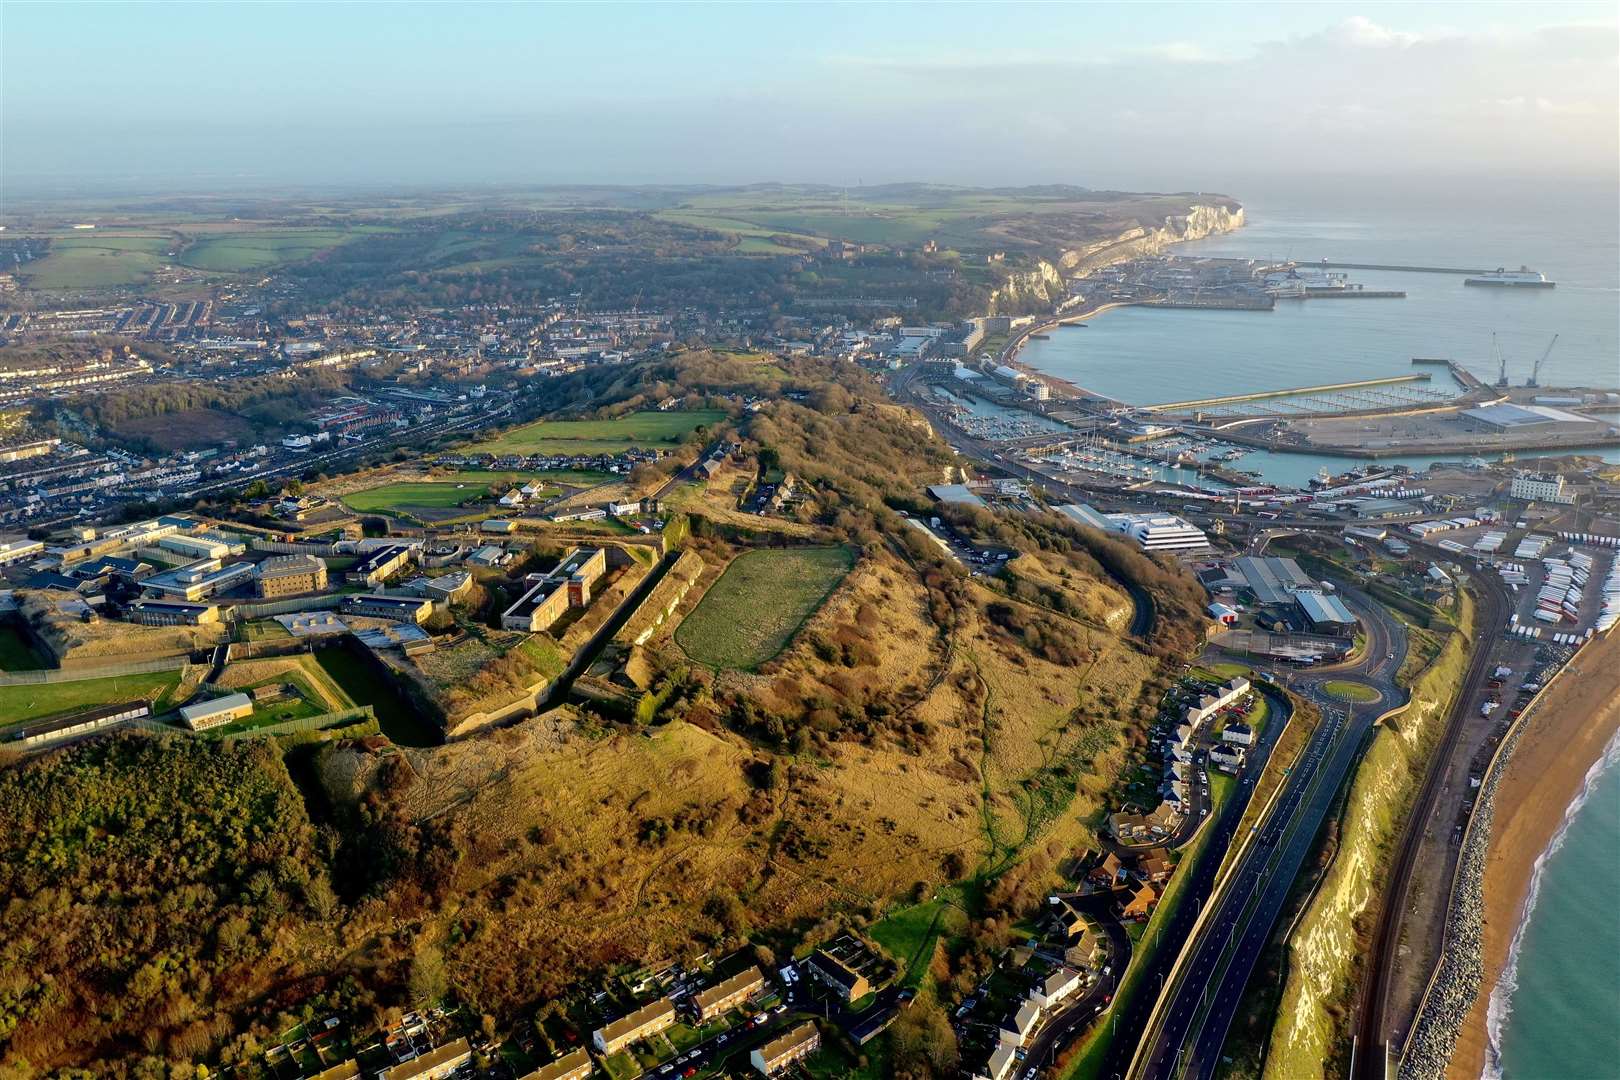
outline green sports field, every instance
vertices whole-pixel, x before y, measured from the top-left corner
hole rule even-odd
[[[718,668],[753,669],[778,654],[854,565],[852,553],[845,547],[756,550],[738,556],[676,630],[675,640],[693,660]]]
[[[542,421],[515,429],[469,448],[470,452],[501,454],[571,454],[616,453],[634,447],[673,447],[699,426],[712,426],[726,417],[719,409],[664,412],[650,411],[632,413],[618,419],[597,421]]]
[[[166,697],[179,682],[179,669],[168,671],[61,683],[15,686],[0,686],[0,727],[93,706],[146,698],[156,702],[155,712],[162,711]]]

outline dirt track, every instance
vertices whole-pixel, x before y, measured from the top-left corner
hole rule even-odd
[[[1467,1016],[1448,1074],[1451,1080],[1475,1080],[1480,1076],[1487,1054],[1486,1011],[1490,994],[1503,969],[1536,860],[1561,824],[1566,808],[1582,787],[1587,772],[1620,725],[1620,634],[1614,634],[1580,652],[1573,670],[1564,674],[1549,692],[1525,730],[1497,791],[1494,821],[1484,878],[1484,972],[1480,992]]]

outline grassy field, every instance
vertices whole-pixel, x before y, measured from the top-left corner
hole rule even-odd
[[[899,980],[903,985],[916,987],[927,973],[939,939],[949,923],[959,929],[965,917],[959,909],[950,906],[943,900],[931,900],[896,910],[870,928],[869,933],[872,939],[885,950],[900,968]]]
[[[39,670],[47,666],[44,661],[15,627],[8,625],[0,624],[0,670],[11,671]]]
[[[341,500],[352,509],[363,512],[389,511],[414,508],[433,509],[451,509],[472,501],[488,498],[490,491],[489,485],[461,484],[450,482],[403,482],[387,484],[344,495]]]
[[[676,631],[676,642],[695,660],[715,667],[751,669],[779,653],[805,620],[809,618],[849,571],[854,561],[847,547],[758,550],[738,556]]]
[[[202,239],[184,249],[176,261],[197,269],[220,272],[246,272],[302,260],[355,238],[358,233],[345,230],[292,228],[288,229],[264,229]]]
[[[21,275],[29,287],[41,289],[77,289],[111,287],[143,283],[168,260],[166,253],[174,248],[175,240],[168,234],[149,232],[103,233],[87,232],[53,239],[47,257],[24,265]]]
[[[98,705],[145,698],[155,701],[154,713],[164,707],[166,697],[179,682],[179,669],[175,670],[62,683],[0,687],[0,725],[7,725]]]
[[[636,412],[614,420],[596,421],[543,421],[523,426],[469,448],[469,452],[503,454],[568,453],[615,453],[634,447],[669,447],[678,443],[700,425],[712,426],[726,416],[718,409],[664,412]]]

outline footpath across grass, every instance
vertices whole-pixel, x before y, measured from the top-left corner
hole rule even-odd
[[[751,670],[778,654],[807,619],[818,609],[853,566],[853,555],[847,547],[833,547],[750,550],[736,558],[677,629],[675,639],[692,659],[714,667]]]

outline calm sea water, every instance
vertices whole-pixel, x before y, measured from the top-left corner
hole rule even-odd
[[[1620,770],[1620,742],[1615,741],[1567,816],[1564,828],[1538,868],[1530,899],[1528,920],[1518,930],[1512,963],[1490,1004],[1491,1059],[1485,1076],[1516,1080],[1607,1080],[1620,1075],[1620,907]]]
[[[1537,185],[1490,190],[1362,185],[1334,190],[1312,181],[1274,192],[1236,192],[1247,208],[1247,228],[1178,248],[1187,254],[1478,268],[1527,264],[1559,283],[1555,289],[1510,290],[1467,287],[1455,275],[1350,271],[1351,279],[1372,288],[1404,289],[1406,299],[1285,301],[1269,312],[1119,309],[1027,345],[1020,360],[1097,392],[1136,404],[1430,371],[1436,389],[1454,386],[1442,369],[1412,366],[1412,357],[1451,358],[1493,381],[1492,332],[1515,383],[1523,382],[1555,333],[1560,336],[1541,375],[1543,385],[1620,387],[1620,222],[1613,185]],[[1338,472],[1350,464],[1346,459],[1254,454],[1236,463],[1275,482],[1301,484],[1325,465]],[[1392,459],[1421,468],[1432,457]]]

